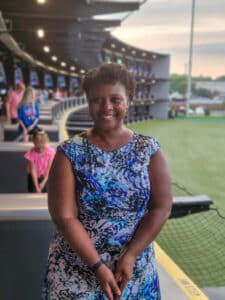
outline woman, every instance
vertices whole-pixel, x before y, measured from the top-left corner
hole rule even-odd
[[[35,92],[33,88],[31,87],[27,87],[24,92],[24,94],[18,109],[19,130],[19,133],[22,134],[22,138],[24,142],[27,142],[29,138],[29,135],[33,134],[38,127],[39,117],[40,119],[39,107],[38,103],[35,100]]]
[[[170,214],[172,200],[168,168],[158,143],[155,139],[135,133],[123,126],[123,121],[134,94],[135,82],[133,75],[123,66],[114,63],[103,65],[89,72],[82,85],[87,95],[90,113],[94,123],[94,127],[82,134],[62,143],[59,147],[50,172],[48,201],[50,214],[58,228],[50,245],[48,265],[42,299],[115,299],[117,296],[122,299],[160,299],[160,292],[152,242],[161,229]]]
[[[18,122],[18,107],[21,101],[25,89],[25,85],[21,82],[19,82],[16,86],[15,92],[14,90],[9,89],[6,103],[6,111],[7,119],[10,119],[12,124],[17,124]]]

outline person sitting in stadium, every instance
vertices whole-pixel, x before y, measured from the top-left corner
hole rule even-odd
[[[28,174],[28,192],[34,193],[37,192],[37,193],[46,192],[46,188],[48,179],[49,172],[53,159],[55,155],[55,150],[48,145],[49,141],[48,135],[44,131],[38,130],[33,134],[32,138],[34,146],[29,151],[25,153],[24,157],[28,160],[28,164],[27,168]]]
[[[18,116],[19,126],[18,131],[19,129],[19,134],[22,134],[22,141],[27,142],[29,138],[29,135],[32,135],[38,128],[38,124],[40,116],[39,110],[39,106],[37,102],[36,100],[35,102],[35,92],[33,88],[31,87],[27,87],[25,91],[22,99],[18,109]]]

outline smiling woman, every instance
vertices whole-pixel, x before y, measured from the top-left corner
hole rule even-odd
[[[133,75],[123,65],[113,63],[103,65],[90,71],[86,76],[83,83],[83,87],[87,95],[90,113],[94,122],[94,127],[58,146],[57,153],[50,173],[48,202],[51,216],[57,226],[57,230],[50,246],[48,264],[43,292],[43,299],[94,299],[99,300],[106,299],[113,300],[117,296],[124,300],[147,299],[161,300],[161,298],[152,242],[159,232],[169,216],[172,203],[171,189],[169,172],[158,142],[153,137],[140,135],[130,130],[122,124],[135,89],[135,81]]]

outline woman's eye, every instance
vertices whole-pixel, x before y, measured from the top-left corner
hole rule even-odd
[[[114,97],[111,99],[112,103],[116,103],[116,104],[121,102],[121,98],[117,97]]]

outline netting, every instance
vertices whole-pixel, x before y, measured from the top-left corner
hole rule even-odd
[[[225,211],[215,209],[211,209],[208,211],[173,219],[169,219],[157,239],[158,243],[161,247],[176,263],[198,286],[202,287],[225,286]]]

